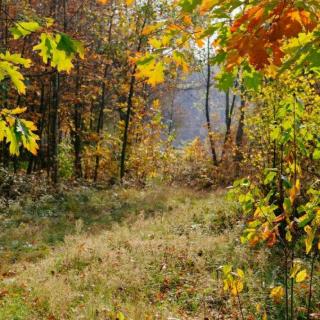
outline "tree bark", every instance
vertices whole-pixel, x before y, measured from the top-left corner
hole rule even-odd
[[[208,132],[208,136],[210,144],[212,160],[213,161],[213,165],[216,166],[218,165],[217,157],[215,148],[215,144],[212,135],[212,130],[210,116],[210,97],[211,79],[211,75],[210,54],[210,41],[208,38],[208,46],[207,51],[208,49],[207,58],[207,68],[206,89],[205,107],[206,123]]]
[[[105,101],[105,97],[106,87],[105,80],[107,76],[108,72],[108,64],[106,64],[104,72],[104,78],[102,82],[101,89],[101,97],[99,109],[99,114],[98,118],[97,127],[96,131],[99,136],[102,130],[103,130],[104,122],[104,115]],[[96,182],[98,178],[99,167],[100,159],[99,155],[97,155],[95,161],[94,178],[94,182]]]
[[[230,140],[231,131],[232,117],[234,110],[236,100],[236,96],[234,94],[233,96],[231,104],[231,107],[230,104],[230,91],[229,89],[226,93],[226,97],[225,114],[225,121],[226,129],[223,146],[222,149],[221,160],[222,162],[225,157],[226,149],[227,145]]]
[[[78,102],[74,104],[74,113],[73,115],[74,129],[72,133],[73,138],[74,152],[74,173],[76,178],[82,178],[82,156],[81,158],[82,148],[81,134],[82,126],[82,102]],[[78,63],[77,66],[76,80],[75,93],[77,101],[79,99],[78,94],[79,96],[80,86],[80,68]]]
[[[244,99],[242,97],[240,108],[240,115],[237,133],[236,136],[236,153],[235,158],[236,164],[235,169],[236,167],[236,176],[239,176],[240,172],[240,162],[241,162],[243,158],[243,154],[242,153],[241,148],[243,144],[244,128],[245,111],[246,103]]]
[[[60,79],[59,73],[55,73],[52,78],[52,102],[50,116],[50,134],[49,143],[51,171],[51,181],[55,184],[59,183],[58,182],[58,131],[59,123],[58,125],[59,101]]]

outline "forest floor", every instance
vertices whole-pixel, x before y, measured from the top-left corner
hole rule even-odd
[[[0,215],[0,320],[22,319],[173,319],[239,319],[238,301],[230,299],[223,292],[219,269],[222,265],[229,264],[249,270],[260,270],[247,275],[248,288],[243,295],[243,310],[247,315],[254,313],[256,303],[268,296],[269,289],[264,284],[264,275],[273,274],[268,263],[269,254],[267,250],[249,250],[239,242],[243,222],[236,204],[226,200],[225,192],[196,192],[188,189],[159,187],[140,191],[131,189],[95,190],[84,188],[67,193],[44,197],[37,201],[26,199],[13,203],[5,214]],[[118,312],[125,314],[124,318]]]

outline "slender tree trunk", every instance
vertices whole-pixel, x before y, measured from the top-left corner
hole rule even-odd
[[[102,82],[101,89],[101,97],[99,109],[99,113],[97,125],[97,129],[96,131],[99,136],[102,130],[103,130],[104,122],[104,115],[105,101],[105,97],[106,87],[105,80],[107,76],[108,70],[108,64],[106,64],[104,72],[104,78]],[[94,178],[94,182],[96,182],[98,178],[98,174],[99,168],[100,159],[99,155],[97,155],[95,160]]]
[[[41,170],[45,168],[45,151],[43,147],[43,134],[46,122],[46,114],[47,108],[45,100],[45,86],[46,85],[42,84],[41,89],[40,109],[41,118],[39,124],[39,134],[40,140],[38,160],[38,166]]]
[[[74,161],[74,165],[75,177],[78,178],[82,178],[82,159],[81,155],[82,149],[81,132],[82,126],[82,114],[81,109],[82,111],[82,105],[81,103],[77,103],[74,107],[75,108],[74,113],[74,137],[73,141],[74,147],[74,152],[75,156]]]
[[[134,90],[136,78],[135,76],[136,70],[136,66],[135,66],[133,71],[133,75],[131,76],[129,93],[127,101],[127,110],[125,120],[125,126],[123,140],[121,155],[120,166],[120,177],[121,181],[123,180],[125,173],[125,165],[126,155],[128,140],[129,125],[130,121],[132,106],[132,99],[134,94]]]
[[[130,81],[129,92],[127,100],[127,109],[125,119],[125,125],[122,143],[122,146],[120,162],[120,178],[121,182],[122,182],[125,175],[125,165],[127,149],[130,120],[132,110],[133,102],[132,100],[134,95],[136,78],[136,74],[137,66],[135,65],[133,69]],[[143,36],[144,35],[140,34],[137,48],[137,52],[139,53],[141,49],[142,46]],[[146,15],[143,22],[142,26],[141,31],[142,32],[147,22],[147,15]]]
[[[82,178],[82,161],[81,157],[82,149],[81,132],[82,126],[82,102],[78,102],[74,104],[74,129],[72,133],[73,138],[74,152],[74,173],[76,178]],[[76,98],[78,101],[78,97],[80,89],[80,69],[79,64],[77,64],[76,85],[75,92]]]
[[[39,150],[37,155],[36,156],[32,155],[29,156],[29,158],[27,170],[27,174],[30,174],[35,170],[44,168],[45,161],[44,157],[43,142],[43,132],[45,124],[46,109],[45,102],[45,86],[43,82],[41,83],[40,98],[39,112],[41,116],[37,124],[38,131],[37,133],[39,137]]]
[[[235,105],[236,100],[236,96],[234,94],[233,96],[231,106],[230,105],[230,91],[229,89],[226,93],[226,97],[225,114],[225,121],[226,129],[224,141],[222,151],[221,160],[222,162],[225,156],[226,150],[227,145],[230,140],[231,131],[232,117]]]
[[[175,94],[175,90],[172,94],[172,96],[170,106],[169,120],[168,133],[169,137],[172,134],[173,128],[174,109]]]
[[[60,77],[58,73],[53,75],[52,82],[52,103],[50,117],[51,129],[49,142],[50,144],[50,152],[51,174],[51,179],[54,184],[58,183],[58,131],[59,123],[58,125],[59,118],[58,120],[59,110],[59,99],[60,81]]]
[[[108,62],[105,66],[104,73],[104,78],[101,85],[101,96],[98,120],[97,127],[97,133],[99,136],[102,130],[103,130],[104,122],[104,115],[105,101],[106,87],[105,80],[107,79],[109,66]],[[113,20],[115,12],[114,10],[110,18],[110,21],[108,33],[108,44],[110,45],[111,44],[112,36]],[[94,173],[94,182],[96,182],[98,178],[100,159],[99,155],[96,156],[96,157]],[[111,5],[113,4],[112,2]]]
[[[236,176],[239,176],[240,172],[240,162],[242,161],[243,157],[243,155],[241,149],[243,142],[244,131],[244,127],[245,111],[246,103],[244,99],[241,100],[240,111],[240,115],[236,137],[236,153],[235,158],[236,164],[235,169],[236,167]]]
[[[207,69],[206,88],[205,109],[206,121],[208,133],[209,142],[210,142],[211,153],[212,159],[214,166],[218,165],[217,157],[216,153],[214,140],[213,140],[211,123],[210,116],[210,97],[211,79],[211,75],[210,54],[210,41],[208,38],[208,45],[207,51],[208,49],[207,58]]]

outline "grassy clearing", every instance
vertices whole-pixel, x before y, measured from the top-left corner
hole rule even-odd
[[[274,271],[268,250],[248,250],[238,242],[242,227],[237,206],[225,200],[223,193],[198,193],[187,190],[162,188],[144,191],[126,190],[98,191],[82,190],[35,203],[21,203],[19,207],[11,210],[12,226],[2,224],[2,274],[0,294],[0,319],[116,319],[116,312],[121,311],[129,319],[238,319],[239,315],[236,301],[224,294],[218,268],[227,263],[246,270],[246,290],[242,297],[245,315],[256,315],[255,304],[268,302],[269,287],[273,282]],[[276,319],[281,319],[275,315],[282,311],[269,309]],[[11,242],[14,237],[20,245],[14,247]]]
[[[21,261],[33,262],[47,255],[52,247],[64,241],[65,236],[79,232],[96,233],[103,229],[110,228],[113,222],[120,222],[127,217],[135,218],[142,210],[147,217],[155,212],[162,212],[166,207],[167,195],[148,191],[148,201],[145,201],[146,193],[129,190],[98,191],[86,188],[80,188],[71,192],[62,191],[54,195],[46,195],[37,200],[27,197],[14,202],[7,208],[0,211],[0,272],[4,273],[14,263]],[[157,201],[153,202],[155,195]]]

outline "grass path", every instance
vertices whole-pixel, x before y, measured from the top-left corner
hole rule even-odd
[[[84,190],[68,194],[61,200],[47,199],[37,204],[22,203],[19,208],[11,208],[11,221],[15,228],[7,227],[2,234],[2,276],[0,280],[0,320],[23,319],[117,319],[117,312],[121,311],[127,319],[238,319],[236,301],[229,300],[222,292],[222,282],[217,275],[218,267],[227,263],[250,269],[255,262],[263,266],[265,253],[256,252],[249,254],[239,242],[240,229],[239,214],[235,205],[225,200],[223,193],[203,193],[180,189],[163,188],[143,191],[125,190],[100,191]],[[260,283],[252,276],[247,278],[251,288],[246,294],[259,300]],[[13,234],[19,245],[10,247]]]

